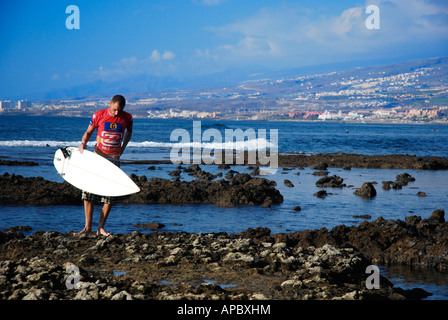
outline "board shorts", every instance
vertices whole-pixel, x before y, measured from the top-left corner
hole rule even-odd
[[[117,202],[118,198],[119,197],[103,196],[97,195],[87,192],[83,190],[81,198],[84,200],[91,202],[100,202],[104,204],[113,204]],[[112,159],[107,159],[110,161],[118,167],[120,167],[120,160]]]

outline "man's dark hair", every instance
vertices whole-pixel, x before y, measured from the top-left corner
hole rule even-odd
[[[126,102],[125,98],[121,95],[116,95],[112,98],[111,102],[114,103],[118,102],[120,107],[120,108],[124,108],[126,103]]]

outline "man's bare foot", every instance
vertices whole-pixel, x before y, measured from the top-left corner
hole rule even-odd
[[[98,228],[97,235],[109,236],[111,233],[112,232],[106,232],[104,228]]]
[[[85,234],[90,235],[94,233],[90,230],[85,228],[78,233],[79,234]]]

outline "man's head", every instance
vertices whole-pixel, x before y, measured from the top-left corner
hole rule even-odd
[[[121,95],[116,95],[111,99],[109,111],[112,116],[116,116],[124,109],[126,102],[125,98]]]

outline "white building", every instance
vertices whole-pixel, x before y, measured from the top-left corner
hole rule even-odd
[[[18,107],[16,108],[20,109],[31,108],[32,104],[31,101],[25,100],[20,100],[18,103]]]
[[[393,116],[397,114],[398,113],[394,110],[388,110],[380,109],[373,112],[373,113],[376,117],[381,118],[385,118]]]
[[[318,118],[320,120],[331,120],[342,119],[343,117],[342,112],[340,111],[336,114],[332,114],[327,111],[323,112],[325,113],[319,115]]]

